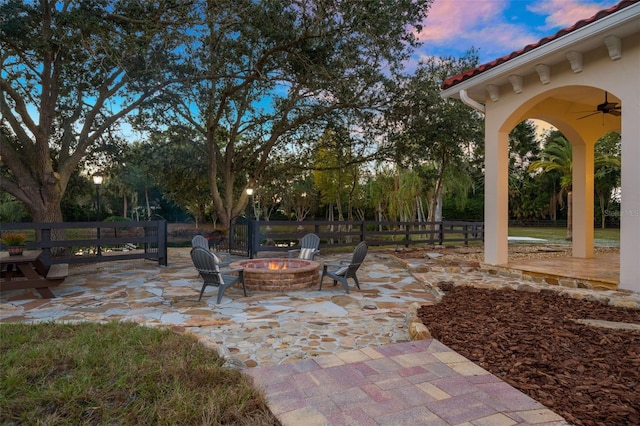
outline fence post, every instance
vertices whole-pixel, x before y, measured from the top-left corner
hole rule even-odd
[[[441,222],[436,222],[438,223],[439,235],[439,245],[443,245],[444,237],[444,224],[441,220]]]
[[[366,235],[365,236],[366,228],[365,221],[361,221],[360,225],[361,227],[360,238],[360,242],[361,242],[365,241]]]
[[[51,258],[51,228],[42,228],[40,234],[41,239],[40,243],[43,245],[42,250],[41,259],[44,264],[49,266]]]
[[[168,266],[167,243],[167,229],[168,229],[166,221],[158,221],[158,266]]]
[[[261,234],[260,229],[260,221],[258,220],[249,218],[247,225],[248,255],[251,259],[255,258],[260,247]]]
[[[463,230],[464,240],[465,246],[468,246],[468,225],[466,224],[464,225],[463,226]]]
[[[406,223],[405,226],[405,232],[406,230],[405,237],[405,248],[407,248],[411,245],[409,243],[410,241],[410,232],[408,232],[412,229],[410,229],[411,225],[408,223]]]
[[[247,237],[247,255],[249,258],[253,258],[253,225],[253,220],[249,218],[247,218],[247,226],[246,230],[247,234],[246,239]]]
[[[98,256],[102,256],[101,237],[101,230],[100,221],[97,226],[97,251],[96,255]]]

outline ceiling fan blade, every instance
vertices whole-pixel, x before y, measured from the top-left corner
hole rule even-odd
[[[586,115],[582,117],[579,117],[578,120],[579,120],[595,115],[600,113],[601,112],[597,111],[595,112],[594,112],[590,114]]]
[[[615,116],[621,116],[621,112],[620,111],[616,109],[611,109],[613,110],[609,110],[608,113]]]

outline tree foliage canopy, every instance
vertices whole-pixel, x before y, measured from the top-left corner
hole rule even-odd
[[[235,183],[239,179],[246,179],[246,185],[256,187],[263,181],[273,152],[284,145],[309,153],[318,137],[313,136],[330,121],[349,124],[349,128],[373,129],[362,124],[387,103],[385,87],[390,85],[416,42],[415,34],[432,0],[339,1],[335,0],[269,0],[257,2],[249,0],[195,2],[200,20],[193,28],[188,67],[177,71],[187,73],[180,88],[163,96],[152,118],[189,122],[205,137],[208,146],[209,176],[212,200],[225,225],[243,210],[247,200],[245,191]],[[225,129],[224,138],[220,137],[220,129]],[[364,134],[361,139],[373,142]]]
[[[0,184],[0,188],[12,194],[28,207],[36,221],[61,221],[60,201],[74,170],[87,156],[111,142],[113,130],[130,114],[146,106],[158,92],[171,83],[166,74],[175,59],[184,39],[181,25],[185,22],[185,9],[177,2],[142,2],[131,0],[40,1],[34,2],[10,0],[0,3],[0,69],[0,108],[3,126],[9,131],[0,132],[0,148],[6,173]]]

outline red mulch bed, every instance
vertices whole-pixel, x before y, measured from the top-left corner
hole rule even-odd
[[[640,332],[597,327],[576,323],[574,319],[593,319],[640,324],[640,310],[610,307],[598,302],[572,299],[549,290],[536,293],[511,290],[491,290],[460,286],[442,285],[445,295],[440,303],[430,306],[423,306],[417,314],[435,338],[565,418],[568,422],[578,425],[640,425]]]

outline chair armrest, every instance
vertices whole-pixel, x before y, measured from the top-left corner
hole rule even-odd
[[[220,270],[220,273],[224,274],[235,273],[242,273],[244,269],[242,268],[237,268],[235,269],[228,269]]]
[[[324,263],[324,267],[326,268],[328,266],[335,267],[339,267],[343,266],[342,263]]]
[[[290,258],[294,257],[294,254],[299,253],[300,253],[301,250],[299,249],[290,249],[292,250],[288,250],[288,258]]]
[[[231,263],[231,256],[229,253],[221,252],[213,252],[221,261],[220,263],[224,262]]]

